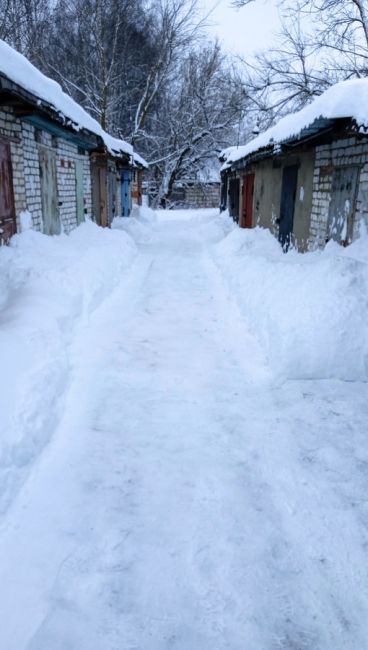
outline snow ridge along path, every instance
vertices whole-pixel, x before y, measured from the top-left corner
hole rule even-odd
[[[3,523],[0,535],[0,649],[14,650],[348,650],[368,648],[368,598],[367,465],[367,386],[363,383],[296,381],[278,385],[272,378],[262,352],[212,262],[199,216],[196,221],[175,220],[154,224],[150,241],[144,240],[132,268],[107,301],[95,311],[73,345],[71,355],[73,375],[65,402],[64,416],[53,439],[43,453]]]

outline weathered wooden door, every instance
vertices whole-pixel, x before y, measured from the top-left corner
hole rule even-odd
[[[346,166],[334,169],[332,181],[331,202],[330,201],[327,229],[326,241],[332,239],[344,245],[348,243],[352,240],[355,210],[355,206],[358,183],[359,167],[355,166]]]
[[[285,166],[283,171],[280,210],[280,216],[278,220],[279,228],[279,240],[284,250],[287,250],[290,244],[293,230],[294,213],[298,173],[298,165]]]
[[[122,170],[121,173],[121,206],[122,214],[121,216],[125,217],[129,216],[130,210],[130,187],[131,183],[130,178],[130,174],[129,170]]]
[[[242,191],[242,216],[240,224],[240,227],[245,228],[252,228],[253,216],[253,206],[254,184],[254,174],[248,174],[243,178]]]
[[[16,220],[15,216],[13,192],[11,158],[10,147],[8,143],[0,140],[0,245],[5,244],[16,231]]]
[[[116,215],[116,190],[117,186],[116,173],[115,171],[109,170],[107,175],[108,203],[108,225],[110,226],[113,220]]]
[[[41,188],[41,195],[43,219],[43,232],[48,235],[58,235],[61,231],[61,224],[59,210],[57,184],[56,159],[56,154],[54,150],[39,146],[39,157]]]
[[[100,225],[103,227],[108,227],[107,198],[107,172],[105,167],[101,167],[99,170],[99,187],[100,193],[99,191],[100,205]]]
[[[77,221],[78,225],[84,221],[84,187],[83,160],[75,160],[75,168],[76,190],[76,211]]]

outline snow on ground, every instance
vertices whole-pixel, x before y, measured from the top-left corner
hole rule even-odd
[[[215,258],[233,292],[237,297],[251,329],[260,342],[275,373],[290,379],[316,379],[335,378],[349,380],[368,380],[368,236],[345,249],[331,241],[324,251],[317,251],[303,255],[291,250],[286,256],[269,230],[259,229],[246,230],[237,228],[217,245],[215,252]]]
[[[49,237],[30,230],[14,237],[10,247],[3,247],[0,252],[0,349],[2,361],[0,367],[0,408],[2,424],[2,434],[0,438],[0,513],[7,508],[32,463],[51,437],[63,410],[63,396],[70,379],[72,370],[69,355],[69,348],[76,330],[111,292],[136,254],[135,244],[124,232],[112,233],[89,222],[82,225],[69,236]]]
[[[219,213],[217,209],[205,209],[200,211],[200,217],[196,212],[192,210],[181,209],[175,210],[160,210],[162,209],[156,211],[157,217],[159,221],[171,221],[169,222],[178,221],[191,221],[199,218],[202,223],[207,219],[210,219]]]
[[[340,317],[324,282],[338,304],[345,286],[352,294],[342,312],[351,322],[351,337],[361,336],[353,312],[364,289],[366,264],[362,241],[349,251],[331,248],[316,256],[281,255],[263,231],[239,235],[229,219],[201,212],[151,222],[152,236],[143,240],[136,236],[139,252],[128,271],[119,272],[108,297],[75,327],[68,344],[69,382],[64,391],[62,415],[52,437],[2,521],[0,532],[0,647],[9,650],[335,650],[368,650],[368,612],[367,447],[368,383],[340,380],[341,359],[318,379],[316,362],[307,365],[306,350],[315,359],[314,346],[328,341],[311,338],[307,326],[300,332],[298,370],[314,368],[314,379],[281,380],[264,333],[267,327],[265,311],[272,310],[270,338],[280,334],[284,378],[294,366],[284,361],[295,354],[295,328],[320,297],[329,300],[327,305],[318,304],[320,317],[330,313],[331,336],[343,346],[348,340],[333,330]],[[22,294],[9,285],[7,302],[0,313],[6,323],[10,307],[27,312],[26,297],[31,301],[38,285],[32,278],[21,282]],[[109,266],[129,240],[115,230],[105,234],[111,244],[101,255]],[[37,311],[54,313],[55,282],[51,282],[48,300],[44,276],[39,275],[45,302]],[[297,281],[302,283],[302,297],[294,308],[287,303]],[[45,257],[43,268],[51,272],[55,264]],[[284,296],[285,310],[276,308],[279,294]],[[279,286],[283,277],[288,277],[286,295]],[[347,369],[354,350],[346,349]],[[246,298],[251,290],[260,298]],[[55,405],[46,404],[50,416]],[[289,328],[283,311],[289,311]],[[290,347],[281,339],[290,336]],[[4,256],[17,254],[11,248]]]

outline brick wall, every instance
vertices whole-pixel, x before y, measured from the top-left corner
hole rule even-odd
[[[22,123],[22,144],[24,164],[24,176],[26,192],[26,208],[30,213],[32,217],[33,227],[37,230],[42,231],[42,213],[41,192],[38,149],[36,145],[35,136],[35,130],[33,126],[26,123]],[[44,135],[44,141],[47,134]]]
[[[42,231],[42,211],[41,188],[39,164],[39,146],[45,146],[55,151],[56,157],[58,196],[62,230],[68,233],[77,225],[76,202],[76,179],[75,164],[76,160],[83,160],[84,208],[85,216],[91,216],[92,208],[90,164],[89,154],[80,152],[75,144],[53,136],[47,132],[37,129],[33,126],[15,117],[12,108],[1,108],[0,113],[0,134],[10,141],[13,176],[13,188],[18,231],[20,229],[19,216],[21,211],[28,210],[32,217],[33,228]]]
[[[362,218],[368,225],[368,141],[354,137],[336,141],[327,145],[323,145],[316,148],[316,158],[313,181],[313,191],[309,248],[313,249],[324,246],[327,234],[327,227],[333,175],[334,168],[343,166],[356,165],[360,166],[360,173],[358,179],[358,190],[355,211],[353,239],[359,235],[359,228]]]
[[[77,160],[83,160],[83,170],[84,200],[85,214],[91,216],[91,182],[89,158],[88,154],[79,154],[77,146],[58,137],[56,149],[57,157],[56,162],[57,168],[58,192],[60,216],[63,231],[67,233],[77,226],[76,176],[75,164]]]
[[[184,202],[188,207],[195,208],[218,208],[220,204],[220,183],[215,183],[211,184],[197,184],[189,185],[184,188]]]

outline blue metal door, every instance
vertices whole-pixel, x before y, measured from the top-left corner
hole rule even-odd
[[[295,202],[298,176],[298,165],[292,165],[284,167],[283,172],[281,193],[280,216],[278,220],[279,228],[279,234],[278,238],[284,251],[286,252],[290,246],[293,229]]]
[[[121,205],[122,217],[128,217],[130,213],[130,191],[131,185],[130,170],[122,170],[121,173]]]

